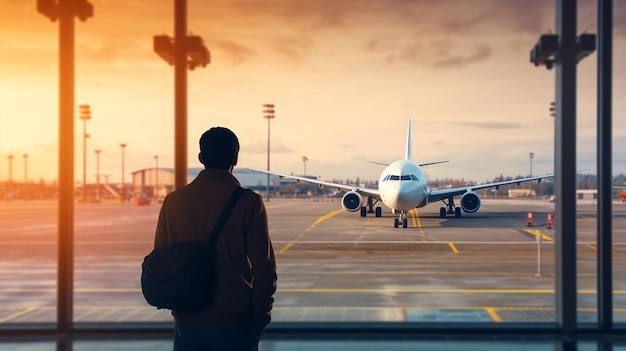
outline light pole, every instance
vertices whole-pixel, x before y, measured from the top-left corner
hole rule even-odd
[[[535,152],[531,152],[529,153],[530,165],[530,177],[532,177],[532,172],[533,174],[532,167],[532,162],[535,154],[533,153]],[[530,192],[530,196],[532,199],[532,182],[533,181],[529,182]]]
[[[127,145],[125,143],[121,143],[120,146],[122,150],[122,188],[121,186],[122,192],[122,201],[125,201],[127,197],[126,195],[125,180],[125,149]]]
[[[204,67],[210,63],[210,53],[200,36],[194,35],[187,35],[187,0],[174,0],[174,38],[164,35],[153,36],[153,45],[154,51],[170,65],[174,65],[175,84],[174,95],[175,114],[174,137],[175,148],[174,163],[175,181],[174,185],[176,189],[183,187],[188,183],[187,146],[187,74],[186,69],[192,70],[199,66]]]
[[[306,176],[306,162],[308,161],[308,157],[306,156],[302,156],[302,160],[304,164],[304,176]]]
[[[88,135],[86,132],[86,122],[91,119],[90,105],[79,105],[79,117],[83,122],[83,169],[82,196],[82,201],[85,202],[86,186],[86,142]]]
[[[158,175],[159,171],[158,160],[158,155],[156,155],[153,157],[155,160],[155,181],[154,196],[156,199],[158,192]]]
[[[264,118],[266,118],[268,122],[267,145],[267,171],[270,172],[270,120],[275,118],[274,111],[274,104],[264,104],[263,107]],[[269,201],[270,197],[270,175],[268,172],[267,176],[266,201]]]
[[[28,154],[23,154],[24,164],[24,184],[28,183],[27,182],[27,162]]]
[[[59,20],[59,108],[58,187],[58,231],[57,300],[57,329],[64,332],[71,330],[73,325],[74,297],[74,247],[74,174],[75,170],[74,153],[74,140],[75,136],[74,123],[75,68],[74,61],[74,16],[84,21],[93,16],[93,4],[87,1],[71,1],[37,0],[37,11],[53,21]]]
[[[100,156],[101,150],[97,149],[99,150],[95,150],[95,153],[97,157],[97,164],[96,181],[97,185],[96,194],[96,201],[99,202],[100,202],[100,166],[99,168],[100,162]]]
[[[8,180],[10,185],[12,182],[12,161],[14,157],[13,155],[8,155],[7,158],[9,162],[9,178]]]

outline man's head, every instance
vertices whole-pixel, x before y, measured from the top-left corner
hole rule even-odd
[[[203,133],[199,141],[200,147],[199,159],[206,169],[220,169],[231,170],[231,167],[237,164],[239,148],[239,144],[237,136],[228,128],[220,127],[214,127]]]

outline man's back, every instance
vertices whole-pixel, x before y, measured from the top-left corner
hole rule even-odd
[[[199,311],[189,312],[173,311],[176,326],[187,327],[197,326],[220,327],[234,327],[254,323],[259,334],[270,320],[270,316],[276,284],[275,259],[268,232],[267,217],[264,205],[260,196],[252,192],[246,192],[239,200],[220,234],[215,247],[217,278],[217,289],[215,299],[210,307]],[[217,220],[231,195],[239,184],[229,171],[208,169],[201,172],[195,180],[186,186],[171,193],[165,198],[159,217],[155,239],[155,247],[168,245],[173,242],[184,241],[206,241]]]

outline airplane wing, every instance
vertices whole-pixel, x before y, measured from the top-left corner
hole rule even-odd
[[[256,169],[250,169],[258,172],[274,175],[282,179],[284,178],[293,179],[297,182],[304,182],[311,183],[326,187],[340,189],[348,191],[355,191],[363,195],[371,196],[374,199],[380,199],[380,195],[378,190],[369,188],[361,187],[353,185],[336,183],[323,181],[318,180],[305,177],[290,175],[262,170]]]
[[[525,182],[536,181],[541,181],[542,179],[554,177],[554,174],[545,175],[525,178],[507,181],[466,186],[465,187],[461,187],[445,189],[431,190],[428,199],[429,203],[438,201],[449,198],[454,196],[461,195],[467,192],[488,188],[514,184],[518,185]]]

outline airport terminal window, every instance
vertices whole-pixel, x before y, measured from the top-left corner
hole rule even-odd
[[[455,218],[461,200],[457,197],[454,204],[433,205],[399,214],[387,208],[377,209],[380,203],[368,203],[366,196],[355,212],[341,211],[341,197],[315,197],[315,192],[295,192],[291,199],[274,194],[266,203],[277,260],[279,279],[273,315],[275,322],[376,322],[437,323],[464,322],[489,324],[555,321],[555,259],[556,255],[554,228],[548,228],[551,203],[537,199],[505,199],[506,188],[480,190],[480,212]],[[76,323],[171,322],[170,312],[146,305],[139,286],[140,263],[152,247],[157,216],[162,198],[173,186],[173,176],[160,172],[158,164],[134,185],[140,190],[130,201],[113,196],[106,189],[101,198],[77,198],[74,215],[74,282],[73,318]],[[13,184],[2,167],[0,179],[4,199],[0,199],[0,265],[3,281],[0,291],[0,325],[55,323],[59,306],[56,293],[58,241],[57,224],[58,205],[53,195],[43,199],[10,199],[7,191]],[[597,253],[594,204],[580,203],[577,225],[579,321],[595,321],[597,317]],[[614,222],[614,275],[623,276],[626,207],[615,203]],[[626,322],[625,279],[615,279],[614,316],[616,322]],[[416,175],[386,175],[382,181],[419,180]],[[407,220],[406,228],[398,228],[399,220]],[[102,140],[94,130],[91,142]],[[480,64],[480,60],[466,60],[465,64]],[[527,213],[532,213],[533,223],[527,223]],[[263,196],[264,188],[252,183]],[[397,62],[407,58],[400,54],[395,58]],[[577,200],[587,200],[581,192]],[[163,144],[173,141],[165,139],[158,139]],[[92,180],[94,171],[90,168],[88,173]],[[459,69],[448,64],[444,69]]]

